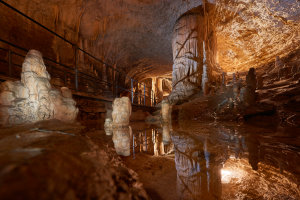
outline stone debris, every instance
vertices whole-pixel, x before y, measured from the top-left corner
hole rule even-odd
[[[40,52],[36,50],[30,50],[26,56],[22,66],[21,81],[14,81],[16,82],[8,81],[2,83],[0,97],[0,107],[1,111],[0,122],[1,125],[10,125],[32,123],[43,120],[57,119],[62,121],[69,122],[75,121],[78,111],[76,107],[76,103],[72,98],[72,93],[67,87],[62,87],[60,91],[51,87],[50,80],[50,76],[47,71]]]

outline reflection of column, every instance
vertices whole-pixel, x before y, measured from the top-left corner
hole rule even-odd
[[[112,110],[110,109],[106,109],[106,114],[105,119],[104,128],[106,135],[112,135],[112,122],[113,124],[112,117]]]
[[[157,87],[156,83],[157,81],[155,77],[153,78],[152,79],[152,89],[153,95],[152,93],[152,98],[154,98],[154,100],[152,101],[156,102],[157,92]]]
[[[167,145],[169,144],[171,139],[170,136],[170,131],[169,124],[163,124],[163,129],[162,138],[163,144]]]
[[[209,150],[210,144],[204,139],[195,141],[189,137],[178,135],[173,132],[172,136],[172,140],[174,144],[175,148],[175,162],[177,173],[177,185],[179,194],[181,199],[219,199],[221,195],[221,177],[220,170],[222,166],[222,158],[215,151],[212,155]]]
[[[162,121],[163,123],[167,123],[167,124],[171,123],[171,113],[172,109],[171,111],[172,108],[168,100],[166,99],[167,100],[163,100],[161,104],[161,109]]]
[[[119,155],[125,156],[129,156],[130,154],[130,136],[131,128],[130,126],[128,127],[114,127],[113,130],[113,135],[112,139],[114,144],[115,150],[116,148],[116,153]]]
[[[248,145],[249,157],[249,163],[252,167],[253,170],[257,170],[258,169],[258,165],[260,152],[260,146],[258,140],[254,137],[250,137],[250,136],[246,139],[247,147]]]
[[[163,92],[162,83],[163,79],[161,78],[157,78],[157,92],[158,102],[160,102],[163,98]]]

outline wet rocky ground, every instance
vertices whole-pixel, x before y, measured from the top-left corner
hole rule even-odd
[[[106,137],[104,131],[84,127],[79,124],[65,124],[58,121],[48,121],[31,125],[6,128],[2,128],[0,136],[0,193],[1,199],[109,199],[149,199],[141,184],[138,180],[136,173],[125,166],[110,144],[112,143],[111,139]]]
[[[164,126],[146,124],[141,122],[131,123],[129,130],[122,133],[118,130],[107,136],[102,127],[98,127],[93,124],[67,124],[56,121],[49,121],[30,125],[6,128],[1,128],[0,143],[0,191],[1,199],[156,199],[207,199],[257,199],[296,200],[300,198],[300,169],[298,165],[300,161],[300,146],[299,129],[294,127],[276,127],[270,128],[260,127],[239,123],[207,121],[184,121],[180,120]],[[118,148],[118,153],[129,152],[129,156],[119,156],[116,152],[116,144]],[[113,134],[118,134],[117,141]]]

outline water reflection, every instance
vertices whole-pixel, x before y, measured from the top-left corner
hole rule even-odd
[[[270,132],[260,129],[249,129],[249,127],[241,126],[234,124],[203,124],[199,123],[195,125],[190,124],[184,127],[179,127],[173,128],[169,125],[163,125],[162,127],[134,130],[130,133],[128,129],[120,131],[114,131],[113,138],[117,153],[128,156],[131,148],[132,158],[140,153],[152,156],[165,156],[169,154],[174,154],[174,159],[177,175],[177,194],[179,199],[280,199],[300,199],[299,185],[300,173],[299,162],[300,164],[299,145],[295,140],[299,141],[298,137],[291,138],[286,134],[282,137],[278,137],[277,133]]]
[[[126,127],[114,127],[113,130],[113,136],[112,138],[116,152],[117,152],[117,154],[124,156],[130,156],[130,139],[132,135],[132,131],[130,126]]]

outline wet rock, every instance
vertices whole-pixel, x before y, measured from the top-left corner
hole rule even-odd
[[[50,76],[46,70],[46,66],[44,64],[41,53],[35,50],[30,50],[27,55],[22,66],[21,81],[12,82],[10,81],[4,82],[1,87],[0,101],[0,105],[2,108],[2,116],[8,116],[1,119],[2,125],[13,124],[33,123],[42,120],[57,119],[70,122],[74,121],[78,112],[75,101],[73,100],[71,91],[67,88],[63,87],[61,92],[55,89],[52,89],[50,83]]]
[[[135,172],[125,167],[120,158],[111,147],[108,147],[106,141],[100,137],[98,131],[86,131],[87,129],[75,123],[69,124],[63,123],[57,120],[50,120],[24,126],[6,128],[1,130],[0,149],[1,153],[0,158],[1,167],[0,168],[1,175],[0,192],[1,199],[85,199],[117,199],[121,200],[140,199],[149,199]]]

